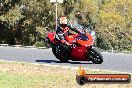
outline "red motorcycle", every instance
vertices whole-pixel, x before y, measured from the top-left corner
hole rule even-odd
[[[66,40],[71,44],[73,45],[68,47],[67,46],[62,44],[59,40],[57,40],[55,36],[56,36],[56,32],[51,32],[53,33],[48,33],[48,35],[46,39],[44,40],[49,42],[48,43],[51,45],[52,48],[52,51],[56,58],[60,60],[62,62],[67,62],[68,60],[77,61],[91,61],[96,64],[101,64],[103,62],[103,58],[101,54],[98,50],[97,48],[93,47],[93,40],[92,36],[88,33],[84,35],[78,34],[72,34],[66,37]]]

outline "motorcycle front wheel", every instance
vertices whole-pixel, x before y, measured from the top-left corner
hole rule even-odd
[[[88,56],[91,61],[95,64],[101,64],[103,61],[103,57],[99,50],[96,48],[91,48],[88,53]]]

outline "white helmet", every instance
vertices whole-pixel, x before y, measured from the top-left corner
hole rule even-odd
[[[64,16],[60,18],[60,24],[67,24],[68,22],[67,21],[67,17]]]

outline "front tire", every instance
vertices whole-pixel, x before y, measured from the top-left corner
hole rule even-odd
[[[97,48],[91,48],[89,52],[88,53],[89,59],[95,64],[101,64],[103,61],[103,56],[102,55]]]

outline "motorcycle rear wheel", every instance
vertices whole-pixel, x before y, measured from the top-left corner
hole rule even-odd
[[[97,48],[90,48],[92,49],[88,52],[88,56],[93,63],[96,64],[101,64],[103,61],[103,56],[102,55]]]
[[[56,58],[60,60],[60,62],[64,62],[64,63],[68,62],[68,60],[66,56],[66,54],[64,54],[61,50],[56,47],[58,46],[54,46],[53,48],[52,46],[52,51]]]

